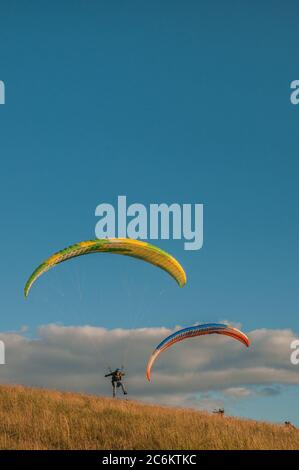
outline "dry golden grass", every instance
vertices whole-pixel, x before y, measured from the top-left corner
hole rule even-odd
[[[34,389],[17,386],[1,386],[0,391],[0,449],[170,449],[299,449],[299,431],[285,428],[285,426],[218,416],[191,410],[145,405],[138,402],[118,400],[80,394]]]

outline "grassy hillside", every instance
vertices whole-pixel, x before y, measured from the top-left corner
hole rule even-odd
[[[79,394],[26,388],[18,386],[1,386],[0,391],[0,449],[299,449],[299,431],[288,429],[283,426],[218,416],[195,411],[146,405],[136,402],[117,400]]]

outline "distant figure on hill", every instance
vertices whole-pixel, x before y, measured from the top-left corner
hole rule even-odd
[[[218,410],[214,410],[213,413],[219,415],[223,417],[225,413],[225,412],[224,408],[219,408]]]
[[[116,370],[105,375],[105,377],[111,377],[112,389],[113,393],[113,397],[117,396],[116,395],[116,388],[122,387],[121,388],[122,390],[124,395],[127,395],[127,392],[122,382],[122,378],[126,375],[125,374],[122,370],[118,369],[116,369]]]
[[[287,428],[296,430],[296,427],[289,421],[285,421],[285,423],[284,423]]]

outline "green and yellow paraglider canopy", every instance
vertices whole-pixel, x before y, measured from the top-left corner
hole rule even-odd
[[[59,251],[51,256],[38,266],[29,278],[25,286],[24,291],[25,296],[27,297],[31,288],[34,283],[42,274],[58,264],[69,259],[83,255],[88,254],[101,252],[106,253],[111,253],[134,257],[142,260],[159,267],[164,270],[174,278],[180,287],[184,286],[186,282],[186,275],[184,270],[178,261],[171,255],[159,248],[149,243],[138,240],[123,238],[108,238],[106,239],[99,239],[80,242]]]

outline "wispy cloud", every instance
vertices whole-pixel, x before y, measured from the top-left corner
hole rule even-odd
[[[224,394],[236,399],[238,399],[250,396],[252,393],[253,392],[249,389],[244,387],[231,387],[224,390]]]

